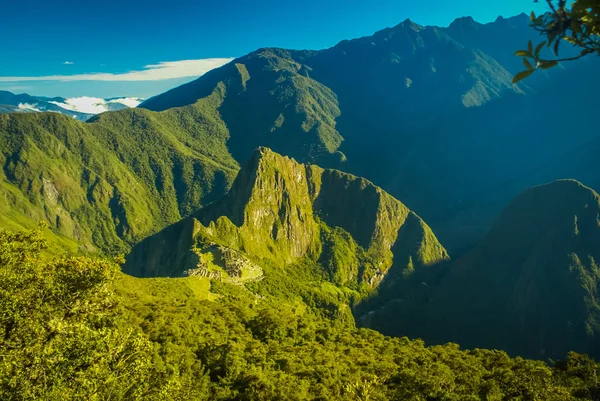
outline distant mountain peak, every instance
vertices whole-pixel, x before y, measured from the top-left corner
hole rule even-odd
[[[530,20],[530,16],[527,13],[523,12],[515,16],[507,18],[510,20],[525,20],[529,21]]]
[[[527,25],[527,27],[530,23],[530,16],[525,13],[521,13],[521,14],[507,18],[501,15],[497,17],[497,19],[491,24],[506,24],[510,26]]]
[[[459,29],[463,31],[467,30],[469,31],[477,28],[481,24],[474,20],[473,17],[469,16],[464,16],[466,17],[461,17],[456,19],[449,25],[448,29],[452,30],[456,30]]]
[[[453,23],[468,24],[472,24],[477,23],[472,16],[464,16],[462,17],[456,18],[453,22]]]
[[[418,32],[424,29],[424,27],[414,22],[409,18],[408,18],[396,26],[396,28],[400,27],[404,29],[412,30],[416,32]]]

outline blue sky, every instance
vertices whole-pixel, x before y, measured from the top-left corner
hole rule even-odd
[[[421,1],[391,0],[305,0],[301,1],[271,0],[242,1],[234,0],[167,0],[0,0],[2,48],[0,52],[0,90],[47,96],[91,96],[102,97],[129,96],[148,97],[188,81],[233,57],[241,56],[261,47],[279,47],[301,49],[320,49],[332,46],[342,40],[368,35],[378,30],[395,25],[407,18],[423,25],[448,25],[454,18],[470,15],[480,22],[494,21],[499,14],[506,17],[533,10],[544,11],[543,6],[534,4],[533,0],[505,0],[499,1],[465,0],[458,1],[438,0]]]

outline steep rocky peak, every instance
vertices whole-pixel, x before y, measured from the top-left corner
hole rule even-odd
[[[406,19],[394,28],[401,28],[405,30],[411,30],[417,32],[418,32],[424,29],[424,27],[416,23],[409,19]]]
[[[470,27],[478,25],[479,23],[474,20],[471,16],[465,16],[456,19],[451,23],[449,27],[456,26]]]
[[[514,16],[506,18],[503,16],[499,16],[495,21],[485,24],[486,27],[493,27],[499,29],[529,28],[531,22],[530,20],[530,16],[522,12],[521,14]]]
[[[242,167],[242,171],[248,173],[257,172],[261,164],[267,162],[267,159],[275,157],[275,153],[266,147],[260,146],[253,151],[246,165]],[[290,159],[285,156],[280,156],[288,160]]]
[[[383,242],[390,242],[389,236],[393,236],[410,211],[405,206],[368,180],[335,170],[324,170],[316,166],[300,164],[293,159],[280,155],[265,147],[257,148],[240,176],[252,179],[252,183],[234,183],[234,187],[253,185],[252,193],[249,198],[250,202],[278,209],[280,216],[286,215],[284,208],[298,208],[306,213],[314,213],[327,224],[333,227],[340,227],[349,232],[361,246],[368,248],[375,237],[379,236]]]
[[[241,182],[237,185],[254,185],[253,193],[260,192],[269,192],[282,193],[291,191],[299,193],[294,193],[294,197],[299,196],[309,196],[307,181],[306,167],[292,158],[280,155],[265,147],[259,147],[253,153],[248,164],[243,169],[239,179],[243,181],[246,177],[250,177],[254,181],[250,183]]]
[[[205,264],[218,259],[214,254],[215,246],[231,249],[253,260],[284,266],[302,258],[323,262],[342,283],[366,283],[371,288],[378,285],[389,270],[401,271],[409,265],[411,260],[420,265],[425,266],[447,258],[445,250],[422,221],[400,202],[367,180],[335,170],[326,170],[314,165],[297,163],[293,158],[282,156],[264,147],[256,149],[249,160],[241,169],[228,194],[220,200],[198,211],[189,222],[171,230],[180,231],[182,239],[175,241],[190,247],[191,252],[184,252],[174,258],[170,249],[166,249],[153,265],[174,263],[179,271],[195,271],[198,260],[206,262],[199,271],[208,275]],[[348,247],[361,249],[348,260],[339,257]],[[158,233],[151,241],[163,241]],[[145,261],[135,261],[132,265],[142,266]],[[193,227],[193,231],[183,230],[182,227]],[[403,245],[398,247],[399,234]]]
[[[294,162],[292,158],[278,154],[274,152],[268,147],[260,146],[254,150],[251,157],[251,161],[256,160],[257,165],[261,163],[267,162],[267,163],[276,159],[282,160],[286,162]]]
[[[502,19],[512,24],[525,24],[529,25],[530,23],[530,16],[523,12],[523,13],[520,14],[512,17],[507,18],[503,18],[502,16],[498,17],[498,20]]]
[[[315,252],[315,243],[318,239],[318,228],[313,216],[312,203],[307,175],[307,167],[288,157],[279,155],[267,148],[261,147],[254,151],[248,163],[243,167],[227,195],[213,205],[199,211],[195,217],[203,224],[202,236],[218,243],[233,247],[260,259],[268,259],[279,263],[286,264],[301,256],[310,255]]]
[[[454,34],[459,33],[462,35],[471,36],[476,35],[479,30],[483,25],[477,22],[471,17],[467,16],[468,17],[462,17],[455,20],[448,26],[447,30],[450,34]]]

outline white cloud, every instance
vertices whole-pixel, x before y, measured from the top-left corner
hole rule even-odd
[[[75,64],[74,62],[70,61],[66,61],[62,64],[67,65],[71,65]]]
[[[37,108],[37,104],[20,103],[18,106],[18,111],[25,112],[29,112],[31,111],[38,112],[42,111]]]
[[[119,103],[124,105],[130,108],[134,108],[136,107],[143,102],[144,99],[138,98],[119,98],[115,99],[112,99],[106,103]]]
[[[81,97],[65,99],[65,102],[58,102],[52,101],[51,103],[67,110],[91,114],[99,114],[110,110],[110,103],[119,103],[131,108],[136,107],[143,101],[143,99],[135,98],[124,98],[112,99],[108,101],[104,99],[84,96],[85,97]]]
[[[120,74],[106,73],[98,73],[71,75],[32,76],[26,77],[10,76],[0,77],[0,82],[53,81],[136,81],[158,81],[177,78],[192,77],[197,77],[215,68],[217,68],[229,62],[234,59],[228,58],[208,58],[210,59],[188,60],[165,62],[161,62],[157,64],[146,65],[142,70],[129,72]]]
[[[67,110],[93,114],[98,114],[109,110],[106,108],[104,99],[89,97],[82,97],[66,99],[64,103],[60,102],[51,101],[50,103],[54,104],[62,108]]]

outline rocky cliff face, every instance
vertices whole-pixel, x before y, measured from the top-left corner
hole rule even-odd
[[[240,172],[228,194],[220,200],[202,209],[189,218],[144,241],[134,249],[128,260],[126,271],[139,276],[178,276],[203,264],[200,259],[208,257],[217,268],[227,270],[223,251],[229,249],[238,257],[242,255],[257,264],[269,264],[283,267],[303,258],[318,261],[329,274],[332,281],[340,285],[376,287],[392,271],[400,271],[437,263],[447,258],[447,253],[424,222],[401,203],[367,180],[337,171],[299,163],[294,160],[277,154],[266,148],[259,148]],[[213,250],[219,248],[218,256]]]
[[[216,203],[198,212],[194,217],[202,223],[198,235],[205,239],[224,244],[232,248],[241,250],[248,254],[261,259],[269,259],[275,263],[286,265],[303,256],[313,257],[319,253],[319,229],[313,212],[310,180],[316,178],[310,174],[313,170],[288,158],[280,156],[265,148],[261,148],[255,152],[249,162],[237,178],[229,194]]]

